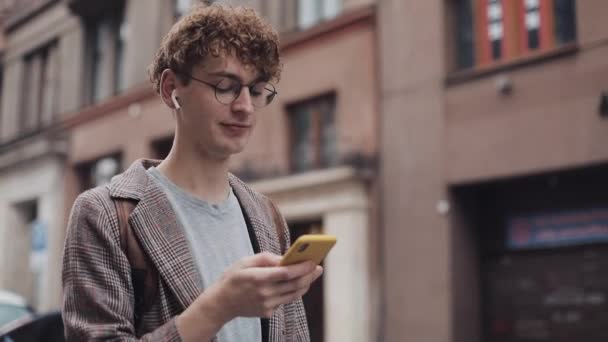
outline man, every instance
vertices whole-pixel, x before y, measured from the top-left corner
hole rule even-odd
[[[80,195],[73,206],[65,244],[63,278],[63,315],[67,340],[147,340],[244,342],[265,341],[310,341],[301,297],[322,273],[322,268],[309,262],[285,267],[279,266],[282,252],[278,230],[289,243],[289,236],[283,219],[266,197],[253,191],[227,171],[230,156],[243,150],[256,123],[258,109],[270,103],[277,93],[270,81],[279,79],[281,68],[277,33],[251,9],[213,5],[197,8],[174,25],[165,38],[149,69],[150,77],[163,102],[173,110],[176,122],[174,144],[165,161],[139,160],[107,186],[95,188]],[[130,229],[158,275],[153,282],[156,288],[152,303],[140,313],[136,312],[138,294],[129,258],[123,247],[117,201],[131,201],[135,205],[128,218]]]

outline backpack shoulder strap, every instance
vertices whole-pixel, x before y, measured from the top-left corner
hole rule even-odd
[[[133,202],[127,200],[121,199],[115,199],[114,202],[116,208],[118,221],[120,232],[120,242],[121,248],[127,257],[129,257],[128,248],[129,230],[129,226],[128,219],[130,215],[134,209],[135,205]]]
[[[131,278],[133,286],[135,301],[134,311],[135,321],[135,327],[137,328],[142,315],[153,303],[157,293],[158,287],[158,273],[147,256],[144,252],[128,221],[129,217],[133,211],[136,205],[134,201],[123,199],[114,199],[115,203],[120,231],[120,240],[121,248],[127,257],[131,268]]]
[[[284,230],[287,228],[282,217],[281,217],[277,208],[273,202],[269,198],[268,200],[270,206],[271,212],[272,210],[273,221],[279,241],[281,250],[281,254],[286,252],[286,242]]]

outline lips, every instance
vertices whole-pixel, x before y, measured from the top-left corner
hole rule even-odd
[[[224,129],[224,131],[233,136],[239,136],[244,134],[252,127],[249,125],[234,123],[222,123],[221,125]]]
[[[228,127],[240,128],[244,128],[244,129],[252,127],[250,125],[235,123],[223,123],[220,125]]]

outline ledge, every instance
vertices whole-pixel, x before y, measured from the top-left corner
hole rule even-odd
[[[337,213],[343,211],[357,211],[365,213],[369,208],[369,195],[365,181],[352,167],[338,167],[332,169],[312,171],[306,173],[250,183],[252,188],[270,197],[280,210],[287,220],[305,220],[323,218],[329,213]]]
[[[4,150],[0,151],[0,170],[2,170],[28,161],[38,159],[45,156],[54,155],[63,156],[68,153],[68,143],[67,138],[51,134],[46,134],[30,138],[12,146],[10,150]]]
[[[34,17],[45,10],[52,5],[60,1],[58,0],[32,0],[21,5],[18,2],[15,6],[19,6],[13,10],[15,11],[7,18],[4,28],[7,32],[13,31],[14,30]]]
[[[72,113],[68,113],[64,114],[65,119],[60,124],[61,128],[68,129],[100,118],[127,107],[132,103],[146,99],[154,96],[157,94],[149,83],[145,83],[144,85],[137,86],[126,91],[118,95],[113,96],[96,104],[82,108]]]
[[[362,22],[373,24],[375,21],[376,5],[370,5],[345,12],[332,19],[320,23],[306,30],[284,33],[281,37],[281,50],[287,50],[308,41],[313,40],[319,37],[345,28]]]
[[[490,65],[449,73],[446,79],[446,85],[449,86],[467,82],[473,80],[496,74],[501,72],[510,71],[529,66],[572,55],[578,52],[580,48],[577,43],[570,43],[549,51],[543,51],[502,62],[494,63]]]
[[[340,182],[356,180],[360,180],[364,179],[359,174],[356,169],[347,166],[342,167],[313,171],[292,175],[277,178],[269,180],[262,180],[250,183],[250,186],[257,191],[266,194],[272,194],[284,192],[294,191],[307,188],[323,186]]]

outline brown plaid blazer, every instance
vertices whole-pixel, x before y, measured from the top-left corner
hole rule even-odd
[[[74,203],[69,221],[64,250],[62,279],[63,287],[63,306],[62,311],[67,341],[113,340],[144,341],[181,341],[175,323],[175,316],[184,311],[204,290],[185,236],[163,191],[156,183],[150,181],[146,169],[160,162],[150,160],[138,160],[126,172],[113,178],[108,186],[98,187],[81,194]],[[117,198],[135,200],[137,204],[128,220],[144,251],[158,271],[158,295],[153,304],[143,314],[136,328],[134,324],[134,295],[129,262],[120,245],[118,218],[113,200]],[[268,198],[252,190],[234,176],[230,174],[230,184],[241,205],[248,227],[255,252],[268,251],[278,254],[282,254],[272,215],[274,210]],[[279,307],[270,319],[262,319],[262,329],[263,341],[275,342],[310,341],[302,299]],[[283,219],[284,238],[289,245],[289,234]]]

